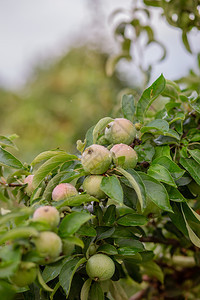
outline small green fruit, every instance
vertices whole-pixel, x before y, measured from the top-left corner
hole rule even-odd
[[[27,185],[24,190],[27,195],[30,196],[31,196],[34,190],[33,183],[33,181],[34,175],[28,175],[24,180],[24,184],[28,184]]]
[[[53,229],[58,226],[59,222],[60,222],[60,218],[58,210],[55,207],[51,206],[43,206],[38,208],[37,208],[33,215],[33,220],[38,221],[42,221],[47,223],[50,224],[51,228]]]
[[[112,161],[112,157],[110,151],[106,148],[103,146],[95,144],[94,144],[85,149],[85,150],[82,155],[81,162],[85,171],[90,173],[91,174],[102,174],[108,170],[110,166]]]
[[[136,136],[136,129],[133,123],[130,121],[126,119],[122,118],[116,118],[116,119],[108,124],[105,130],[105,137],[110,143],[111,144],[119,144],[121,143],[129,145],[131,144]]]
[[[55,201],[64,200],[65,198],[77,195],[78,193],[76,189],[72,184],[66,183],[62,183],[58,185],[53,189],[52,195],[52,199]]]
[[[86,271],[88,275],[91,279],[96,280],[102,281],[110,279],[114,274],[115,270],[115,265],[113,261],[109,256],[102,254],[95,254],[88,259],[86,266]]]
[[[106,198],[106,194],[100,189],[101,182],[103,178],[103,176],[99,175],[91,175],[86,177],[83,183],[83,187],[84,191],[86,191],[89,195],[93,196],[98,199],[104,199]]]
[[[67,240],[62,240],[63,247],[62,248],[62,253],[67,256],[70,256],[74,249],[75,245]]]
[[[14,276],[11,277],[12,284],[13,283],[19,287],[24,287],[28,285],[29,285],[35,281],[37,274],[37,267],[35,263],[29,262],[21,262],[17,270],[14,275]]]
[[[110,151],[111,152],[114,154],[114,162],[118,165],[126,169],[127,168],[135,168],[136,164],[137,164],[138,158],[137,154],[135,150],[129,146],[121,143],[122,144],[117,144],[112,147]],[[120,162],[118,158],[124,156],[125,160],[121,162]]]
[[[39,254],[43,259],[41,261],[42,264],[50,263],[51,262],[60,255],[60,254],[62,250],[62,242],[59,236],[53,232],[47,231],[42,231],[39,236],[33,239],[33,241]]]

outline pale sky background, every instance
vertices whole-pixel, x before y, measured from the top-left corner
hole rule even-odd
[[[78,36],[85,37],[86,40],[97,33],[92,26],[92,18],[90,6],[94,0],[11,0],[0,0],[0,84],[13,89],[20,88],[26,81],[34,65],[36,65],[50,57],[56,57],[66,52],[74,41],[77,41]],[[152,80],[159,76],[161,72],[164,73],[165,77],[172,80],[187,74],[188,69],[195,66],[195,57],[186,52],[182,44],[180,31],[168,25],[158,17],[158,13],[155,12],[153,22],[158,38],[167,46],[168,54],[166,60],[159,64],[154,68]],[[99,35],[105,39],[106,48],[113,52],[116,51],[114,40],[112,33],[113,28],[111,24],[108,24],[108,18],[112,11],[121,7],[129,9],[132,0],[97,0],[101,5],[101,21],[103,26],[99,30]],[[200,51],[200,33],[194,30],[190,36],[190,40],[194,53]],[[120,66],[131,76],[135,76],[133,64],[128,63],[124,63]],[[157,50],[153,48],[147,53],[147,62],[154,58]]]

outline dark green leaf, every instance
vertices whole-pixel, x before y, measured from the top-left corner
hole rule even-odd
[[[78,230],[81,226],[83,224],[92,218],[93,216],[92,217],[89,213],[83,212],[72,212],[72,213],[65,216],[61,223],[59,227],[59,235],[63,238],[67,237],[74,234],[74,233],[78,231]]]
[[[141,172],[139,173],[144,183],[146,190],[146,192],[151,201],[155,203],[156,205],[162,209],[167,211],[172,212],[172,209],[169,201],[169,197],[167,192],[163,185],[157,181],[157,180],[150,176],[144,173]]]
[[[136,151],[138,155],[138,162],[144,162],[142,161],[151,162],[153,157],[155,153],[155,149],[150,142],[151,141],[146,141],[146,142],[140,145],[136,145],[134,148],[135,152]]]
[[[169,125],[167,121],[160,119],[156,119],[152,121],[143,127],[141,129],[141,133],[144,133],[149,131],[152,130],[159,131],[157,132],[163,133],[169,130]]]
[[[108,244],[104,244],[100,246],[97,250],[97,252],[101,252],[109,255],[114,255],[118,254],[118,252],[116,248],[112,245]]]
[[[163,146],[159,146],[155,147],[155,152],[154,159],[164,156],[168,157],[171,161],[170,147],[169,145],[165,145]]]
[[[148,170],[148,175],[149,175],[154,178],[158,180],[159,181],[163,182],[174,187],[176,187],[176,185],[173,178],[168,170],[164,166],[157,164],[152,164]]]
[[[180,202],[185,202],[186,200],[183,195],[182,195],[178,189],[171,186],[166,186],[167,191],[169,196],[169,198],[171,201]]]
[[[140,226],[145,225],[148,221],[148,219],[142,215],[136,214],[128,214],[126,215],[121,217],[117,220],[117,224],[125,226]]]
[[[123,192],[122,188],[118,179],[114,174],[113,176],[103,177],[102,181],[101,182],[101,190],[112,199],[121,204],[123,203]]]
[[[94,197],[89,195],[89,194],[80,194],[78,195],[69,197],[65,200],[62,200],[58,202],[53,202],[54,206],[58,209],[65,206],[79,206],[86,203],[93,202],[91,201],[99,202],[99,200]]]
[[[66,297],[68,297],[70,290],[72,280],[75,273],[79,266],[86,262],[86,258],[75,257],[65,263],[62,268],[60,272],[59,279],[59,281],[66,295]]]
[[[153,159],[153,164],[158,164],[163,166],[171,173],[172,177],[176,180],[183,176],[183,174],[186,172],[182,169],[174,162],[167,157],[165,156],[161,156],[163,157],[159,157],[154,160]]]
[[[108,226],[112,225],[115,221],[116,217],[116,207],[115,205],[111,205],[109,206],[108,206],[105,213],[103,217],[103,222]]]
[[[123,95],[122,100],[122,110],[124,117],[132,122],[133,122],[134,118],[135,108],[134,98],[133,95]]]
[[[0,147],[0,165],[6,166],[17,169],[22,169],[24,168],[22,163],[14,156],[10,153],[4,149]]]
[[[145,207],[146,203],[146,192],[144,184],[142,181],[141,177],[139,175],[135,170],[131,169],[125,170],[119,167],[118,166],[117,171],[118,171],[127,179],[130,184],[130,185],[135,191],[138,197],[138,198],[141,208],[142,212]]]
[[[143,273],[148,275],[148,276],[157,278],[162,284],[164,280],[164,275],[161,269],[155,262],[151,261],[148,262],[142,263],[141,266],[142,264]]]
[[[96,232],[95,228],[92,227],[90,223],[90,225],[85,224],[81,226],[77,232],[78,235],[87,236],[93,237],[96,236],[97,233]]]
[[[33,183],[33,184],[35,187],[36,188],[43,180],[48,174],[63,163],[67,162],[68,161],[75,160],[78,158],[74,155],[72,155],[65,153],[61,153],[57,155],[52,157],[45,162],[36,172],[34,176]]]
[[[188,151],[192,157],[196,162],[200,164],[200,150],[198,149],[190,150],[189,148]]]
[[[83,285],[81,291],[80,300],[88,300],[89,293],[92,281],[92,279],[90,278],[86,280]]]
[[[161,94],[165,87],[165,79],[163,75],[161,75],[149,88],[144,91],[142,95],[137,104],[136,115],[136,116],[139,121],[143,121],[145,114],[148,109],[155,99]]]
[[[180,163],[188,172],[197,183],[198,184],[200,185],[200,164],[197,163],[194,159],[190,158],[191,159],[183,158],[181,156],[180,161]]]
[[[104,300],[104,294],[102,290],[101,286],[98,282],[94,282],[91,287],[89,295],[91,297],[88,299],[94,300],[92,299],[99,300]]]

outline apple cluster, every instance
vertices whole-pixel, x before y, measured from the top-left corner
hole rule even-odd
[[[107,172],[112,165],[121,167],[125,169],[130,168],[135,168],[138,158],[136,151],[130,146],[136,136],[136,129],[134,124],[130,121],[124,118],[116,118],[106,126],[104,134],[109,146],[113,145],[109,151],[107,147],[97,144],[94,144],[86,148],[82,154],[81,161],[82,165],[84,169],[88,174],[83,183],[83,189],[89,194],[99,199],[105,199],[106,197],[105,193],[101,189],[101,182],[105,172]]]

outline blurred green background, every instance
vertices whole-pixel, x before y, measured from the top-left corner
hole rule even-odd
[[[50,65],[36,68],[32,78],[19,92],[13,93],[0,88],[0,121],[1,135],[7,135],[15,133],[19,136],[16,143],[20,151],[16,156],[29,162],[40,152],[58,147],[72,153],[76,150],[76,140],[84,138],[86,131],[102,117],[110,115],[114,105],[120,101],[118,93],[126,84],[115,75],[109,79],[105,74],[105,63],[108,56],[96,50],[92,50],[87,47],[73,48],[65,55]]]

